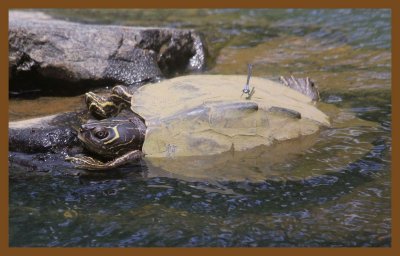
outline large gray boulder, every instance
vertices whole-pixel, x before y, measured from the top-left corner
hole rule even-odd
[[[27,90],[51,90],[55,94],[64,92],[68,94],[68,90],[80,89],[84,91],[91,87],[109,85],[113,83],[121,83],[127,85],[134,85],[153,80],[176,73],[203,69],[205,65],[205,48],[200,35],[191,30],[185,30],[165,28],[151,28],[101,25],[89,25],[57,20],[41,12],[9,11],[9,59],[10,91]]]

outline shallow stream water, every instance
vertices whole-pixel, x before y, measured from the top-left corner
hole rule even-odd
[[[203,33],[209,49],[208,74],[245,74],[248,62],[254,65],[253,75],[275,80],[281,75],[310,76],[320,88],[322,102],[319,107],[332,118],[332,128],[322,130],[310,145],[292,154],[289,146],[282,146],[282,159],[263,164],[259,151],[251,152],[236,162],[223,162],[214,168],[219,172],[260,173],[266,177],[260,180],[199,179],[192,179],[185,177],[151,175],[148,163],[124,167],[109,175],[71,176],[55,173],[24,175],[10,167],[9,237],[11,246],[135,247],[140,246],[219,246],[307,247],[390,246],[391,238],[391,12],[383,9],[321,9],[313,10],[287,9],[149,10],[43,10],[55,17],[88,23],[115,24],[138,26],[164,26],[180,28],[192,28]],[[67,98],[51,97],[31,99],[10,99],[9,111],[10,121],[83,108],[82,96]],[[44,109],[48,104],[55,107]]]

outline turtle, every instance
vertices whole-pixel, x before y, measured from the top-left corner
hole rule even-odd
[[[77,136],[94,156],[80,155],[66,158],[78,168],[88,170],[109,170],[144,157],[148,159],[189,157],[221,154],[228,151],[239,152],[248,150],[261,145],[269,146],[278,141],[284,141],[315,133],[322,127],[330,127],[330,119],[312,103],[319,97],[317,88],[309,78],[281,77],[281,83],[258,77],[252,77],[250,84],[251,68],[250,66],[244,88],[245,75],[224,75],[198,74],[181,76],[155,83],[147,84],[133,91],[122,85],[114,86],[109,97],[100,96],[92,92],[86,93],[85,100],[89,110],[98,120],[90,120],[81,126]],[[302,91],[307,92],[308,96],[298,91],[300,87]]]

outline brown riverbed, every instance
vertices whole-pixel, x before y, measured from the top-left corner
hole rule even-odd
[[[9,120],[14,121],[37,117],[49,115],[59,113],[71,111],[75,111],[80,110],[84,108],[84,100],[83,96],[78,96],[74,97],[42,97],[35,99],[9,99]]]

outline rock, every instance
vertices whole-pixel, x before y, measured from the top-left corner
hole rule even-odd
[[[70,174],[75,175],[76,171],[71,164],[65,161],[65,156],[79,154],[83,152],[83,148],[79,140],[73,127],[78,125],[83,114],[78,112],[69,112],[59,114],[19,121],[9,122],[9,128],[8,132],[9,138],[9,153],[8,162],[10,169],[10,173],[15,176],[19,172],[22,174],[31,171],[35,173],[49,172],[53,173]]]
[[[81,146],[73,127],[78,126],[81,113],[76,112],[69,112],[48,116],[13,122],[9,122],[9,128],[8,132],[9,136],[9,150],[13,152],[36,153],[67,153],[72,150],[75,151]]]
[[[9,164],[19,164],[26,167],[35,167],[36,170],[48,169],[44,165],[50,165],[47,167],[65,165],[65,157],[70,154],[81,154],[83,150],[73,130],[67,127],[60,128],[50,127],[45,128],[17,129],[9,129]]]
[[[94,87],[120,83],[132,86],[138,85],[180,72],[202,70],[205,65],[206,50],[202,41],[201,36],[192,30],[185,30],[166,28],[152,28],[100,25],[88,25],[64,21],[56,20],[45,14],[37,12],[9,11],[9,62],[10,92],[27,91],[40,91],[45,94],[56,95],[78,94]]]

